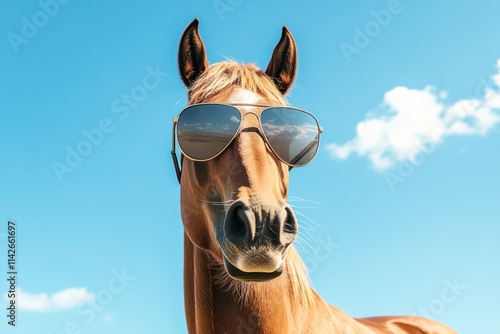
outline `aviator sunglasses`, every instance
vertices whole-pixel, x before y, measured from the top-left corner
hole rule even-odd
[[[220,155],[242,131],[242,121],[246,116],[251,114],[258,118],[260,124],[258,130],[273,153],[283,162],[291,168],[303,166],[312,161],[318,150],[322,130],[317,120],[311,113],[297,108],[284,106],[273,106],[261,104],[233,103],[229,104],[215,103],[201,103],[188,106],[174,119],[172,133],[172,156],[178,180],[180,181],[181,172],[175,151],[175,137],[183,155],[190,160],[201,162],[213,159]],[[259,115],[252,111],[244,112],[238,108],[242,106],[263,108]]]

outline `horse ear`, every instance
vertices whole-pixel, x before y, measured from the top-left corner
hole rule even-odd
[[[281,93],[284,94],[289,90],[295,78],[297,66],[297,56],[296,45],[292,35],[288,29],[284,26],[283,26],[281,38],[274,50],[270,61],[265,72],[274,82]]]
[[[204,44],[198,32],[198,26],[199,22],[197,18],[188,25],[183,34],[180,41],[178,53],[178,63],[180,75],[185,85],[188,87],[197,79],[199,75],[208,69],[208,63]]]

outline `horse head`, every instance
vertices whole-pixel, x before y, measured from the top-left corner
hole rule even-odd
[[[204,44],[198,32],[198,20],[195,19],[186,29],[181,38],[178,54],[179,73],[188,90],[188,108],[179,115],[174,124],[173,142],[177,136],[182,153],[182,172],[177,168],[181,189],[181,213],[186,234],[195,245],[211,253],[214,259],[222,264],[231,277],[244,281],[266,281],[278,276],[285,270],[287,250],[297,236],[298,222],[287,200],[290,167],[303,165],[313,159],[318,147],[320,129],[314,116],[304,111],[288,107],[284,96],[289,90],[295,78],[297,65],[297,53],[294,39],[287,28],[283,26],[282,35],[264,72],[253,64],[241,64],[231,61],[220,62],[209,66]],[[215,138],[217,133],[212,127],[217,127],[226,138]],[[304,132],[310,142],[305,142],[296,133]],[[300,151],[291,158],[289,151]],[[312,134],[308,134],[307,126],[311,127]]]

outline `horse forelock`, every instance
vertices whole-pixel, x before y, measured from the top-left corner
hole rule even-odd
[[[196,81],[192,83],[188,90],[189,104],[203,103],[211,100],[215,97],[225,93],[230,93],[232,89],[239,88],[250,91],[258,95],[268,103],[275,105],[286,105],[286,100],[270,78],[259,68],[253,64],[241,64],[234,61],[224,61],[210,65],[209,69],[199,76]]]

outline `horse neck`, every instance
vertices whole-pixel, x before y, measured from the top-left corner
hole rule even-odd
[[[189,333],[197,334],[262,333],[308,333],[310,328],[311,332],[321,332],[320,327],[324,325],[328,332],[337,328],[345,331],[347,325],[354,321],[342,312],[325,303],[321,297],[310,287],[304,274],[302,261],[294,248],[290,248],[288,252],[286,269],[281,276],[268,282],[256,283],[247,283],[236,281],[229,277],[221,265],[216,263],[208,252],[196,247],[185,234],[184,247],[184,288],[186,317]]]

